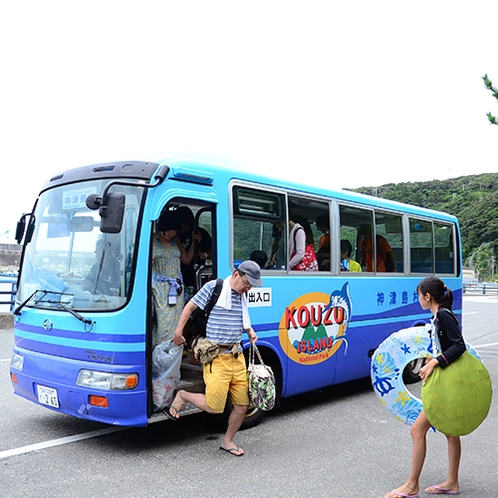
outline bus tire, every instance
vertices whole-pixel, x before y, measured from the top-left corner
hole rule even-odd
[[[411,384],[419,382],[421,379],[419,375],[420,368],[425,364],[425,358],[420,358],[411,361],[405,368],[403,372],[403,380],[405,384]]]

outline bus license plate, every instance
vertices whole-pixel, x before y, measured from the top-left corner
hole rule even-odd
[[[37,385],[38,401],[42,404],[47,405],[53,407],[59,408],[58,394],[56,389],[45,387],[46,386]]]

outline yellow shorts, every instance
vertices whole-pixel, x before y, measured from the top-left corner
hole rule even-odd
[[[225,354],[221,353],[213,361],[204,365],[204,381],[206,385],[206,402],[208,407],[216,413],[222,413],[224,410],[228,393],[230,393],[232,404],[249,406],[248,386],[246,365],[244,355],[240,352],[237,358],[232,354]]]

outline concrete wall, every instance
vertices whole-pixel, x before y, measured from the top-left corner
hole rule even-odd
[[[22,246],[15,244],[8,244],[2,243],[0,246],[0,266],[18,266],[20,261]]]

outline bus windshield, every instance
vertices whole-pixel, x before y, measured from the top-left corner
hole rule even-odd
[[[31,218],[27,233],[32,233],[31,241],[26,247],[18,292],[18,300],[27,306],[60,309],[69,308],[75,310],[116,309],[124,305],[130,292],[131,274],[134,262],[139,211],[144,189],[128,186],[119,188],[126,198],[123,228],[120,233],[101,233],[99,212],[88,209],[85,202],[89,194],[101,194],[108,180],[103,179],[59,186],[45,191],[41,194]]]

